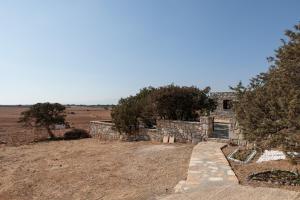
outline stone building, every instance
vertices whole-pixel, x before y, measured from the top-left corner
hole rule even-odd
[[[213,117],[214,128],[211,137],[215,138],[238,139],[239,139],[240,135],[239,136],[239,131],[233,110],[233,103],[236,99],[236,96],[234,92],[214,92],[210,94],[210,97],[214,99],[217,103],[217,107],[215,111],[211,113],[210,117]]]
[[[229,122],[229,120],[234,118],[233,106],[233,102],[236,100],[236,96],[234,92],[215,92],[211,93],[210,97],[216,100],[217,104],[217,107],[215,111],[211,113],[211,116],[214,117],[215,120],[219,122]]]
[[[139,132],[134,136],[141,140],[145,140],[158,141],[162,142],[165,136],[170,136],[174,137],[176,142],[190,142],[195,143],[199,142],[203,140],[212,139],[222,140],[233,139],[241,139],[234,115],[232,107],[236,97],[233,92],[214,92],[216,93],[211,93],[210,97],[216,100],[218,104],[216,110],[212,112],[210,116],[201,116],[199,121],[193,122],[182,121],[166,120],[157,120],[157,125],[155,129],[140,128]],[[124,135],[119,133],[115,128],[113,123],[102,122],[96,121],[91,121],[90,124],[90,134],[94,137],[99,138],[105,140],[117,140],[125,137]]]

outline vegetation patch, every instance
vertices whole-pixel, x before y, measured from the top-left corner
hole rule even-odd
[[[267,171],[254,174],[250,175],[249,178],[250,181],[259,181],[277,184],[284,185],[299,186],[300,184],[300,176],[298,173],[294,173],[289,171],[275,170],[271,171]]]
[[[244,163],[244,164],[249,162],[253,159],[257,152],[255,151],[257,150],[249,149],[242,149],[238,148],[229,155],[228,158],[229,159],[236,162]]]
[[[252,151],[251,149],[239,149],[233,156],[233,158],[238,160],[245,161],[246,161],[247,158],[251,155]]]

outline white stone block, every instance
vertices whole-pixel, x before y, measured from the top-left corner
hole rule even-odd
[[[163,143],[168,143],[169,139],[169,136],[164,136],[163,139]]]
[[[169,139],[169,143],[174,143],[175,141],[175,137],[174,136],[170,136]]]
[[[266,150],[265,151],[256,162],[259,163],[267,161],[278,160],[282,160],[286,159],[286,155],[281,151],[271,150],[270,151]]]

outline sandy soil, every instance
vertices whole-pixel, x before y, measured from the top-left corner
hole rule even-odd
[[[33,141],[32,134],[32,129],[25,129],[18,121],[21,112],[29,108],[25,107],[20,107],[14,106],[16,107],[0,107],[0,144],[18,145],[26,144]],[[67,115],[67,120],[73,128],[82,128],[88,130],[89,122],[93,120],[111,120],[110,114],[110,110],[106,110],[101,107],[87,107],[73,106],[71,107],[67,107],[66,111]]]
[[[188,165],[193,146],[185,144],[175,144],[171,145],[155,144],[148,142],[102,142],[96,139],[85,139],[74,141],[63,141],[41,142],[33,144],[16,147],[10,147],[6,146],[0,148],[0,199],[3,200],[30,200],[34,199],[38,200],[87,199],[91,200],[102,199],[151,199],[158,195],[169,193],[173,192],[173,187],[181,180],[186,178]]]
[[[229,160],[230,164],[242,185],[249,185],[257,187],[259,186],[262,187],[267,187],[282,188],[290,190],[299,191],[300,191],[300,186],[286,186],[271,184],[273,183],[259,182],[249,181],[247,180],[248,176],[252,174],[252,173],[256,173],[264,171],[280,169],[281,170],[293,171],[297,169],[300,173],[300,165],[293,165],[287,160],[271,161],[259,163],[256,163],[256,160],[259,158],[260,154],[259,152],[255,157],[250,163],[246,164],[239,164],[233,161]],[[238,147],[229,146],[225,148],[223,148],[223,153],[227,156],[237,148]]]

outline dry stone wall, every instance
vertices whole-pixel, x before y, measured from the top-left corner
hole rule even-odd
[[[165,136],[174,136],[175,138],[175,142],[188,142],[197,143],[207,138],[209,134],[213,133],[212,132],[213,120],[209,117],[204,117],[200,119],[200,122],[177,121],[165,120],[158,120],[157,123],[157,130],[160,135]]]
[[[137,140],[155,141],[159,142],[162,141],[162,137],[157,131],[157,129],[152,129],[140,128],[138,133],[136,135],[129,137],[131,136],[127,136],[124,134],[120,134],[116,129],[114,125],[114,123],[103,122],[99,121],[93,121],[91,122],[90,123],[90,135],[94,138],[98,138],[104,140],[120,140],[120,139]]]
[[[114,124],[113,123],[97,121],[91,121],[90,124],[90,133],[91,137],[96,138],[98,138],[104,140],[116,140],[120,139],[120,133],[114,128]]]
[[[164,120],[157,120],[157,128],[155,129],[140,128],[138,133],[131,137],[125,136],[125,134],[120,134],[115,128],[113,123],[110,123],[98,121],[94,121],[90,122],[90,135],[94,138],[98,138],[104,140],[117,140],[121,139],[138,140],[154,141],[158,142],[162,142],[164,136],[175,136],[175,142],[190,142],[197,143],[208,137],[210,133],[211,134],[213,126],[213,122],[212,118],[208,117],[202,117],[199,122],[176,121]]]

